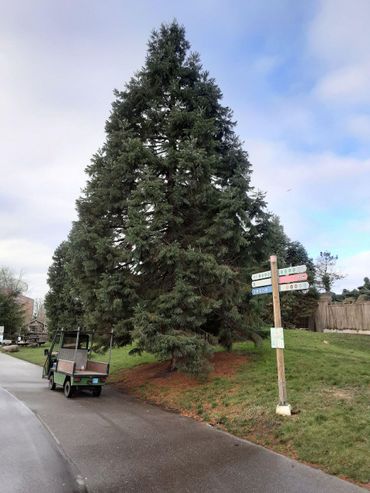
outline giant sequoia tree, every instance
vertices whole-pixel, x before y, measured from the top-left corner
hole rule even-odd
[[[231,110],[221,104],[222,95],[215,82],[202,67],[197,54],[192,53],[183,28],[175,22],[153,33],[149,42],[145,65],[131,80],[123,91],[116,91],[111,114],[106,124],[106,142],[87,169],[89,180],[83,195],[78,202],[79,219],[74,225],[69,239],[72,250],[69,269],[78,290],[84,313],[84,323],[91,327],[104,325],[115,328],[125,341],[134,336],[139,349],[145,349],[164,357],[171,356],[173,366],[181,364],[189,369],[199,369],[209,349],[207,341],[209,333],[218,338],[226,347],[230,347],[236,331],[247,333],[241,308],[245,292],[244,277],[266,253],[262,248],[264,225],[267,220],[262,197],[254,192],[250,184],[251,169],[248,157],[235,133]]]

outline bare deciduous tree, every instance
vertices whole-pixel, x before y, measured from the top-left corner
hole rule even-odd
[[[34,301],[34,314],[33,314],[36,319],[43,323],[45,323],[46,315],[45,313],[44,300],[43,298],[36,298]]]
[[[17,277],[12,270],[7,267],[0,267],[0,289],[9,293],[12,295],[17,295],[23,293],[27,291],[28,287],[27,283],[22,279],[22,272]]]
[[[337,255],[333,255],[328,251],[320,252],[320,256],[316,259],[315,266],[315,283],[318,288],[326,292],[330,292],[335,282],[345,277],[346,276],[340,273],[335,270],[338,257]]]

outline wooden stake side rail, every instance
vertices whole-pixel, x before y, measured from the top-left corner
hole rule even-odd
[[[61,372],[69,374],[73,374],[75,364],[74,361],[60,359],[59,361],[58,359],[57,370],[59,372]]]
[[[90,371],[97,372],[105,374],[108,374],[108,363],[95,361],[88,360],[87,362],[86,371],[88,372]]]

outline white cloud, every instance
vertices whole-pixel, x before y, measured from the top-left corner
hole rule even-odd
[[[368,28],[370,17],[370,2],[366,0],[357,0],[353,3],[346,0],[321,0],[316,14],[308,31],[308,52],[318,61],[318,69],[321,73],[315,85],[313,93],[320,101],[333,103],[348,104],[370,103],[370,94],[368,88],[368,83],[370,76],[370,63],[369,59],[370,45],[370,39]]]
[[[370,2],[367,0],[357,0],[354,2],[347,0],[320,0],[318,3],[318,9],[307,32],[310,52],[321,61],[331,68],[337,68],[347,64],[363,62],[368,60],[370,45],[370,38],[368,29],[370,16]]]
[[[349,65],[333,71],[330,71],[319,81],[314,90],[314,94],[322,101],[333,101],[343,105],[363,103],[370,103],[370,93],[369,89],[370,71],[370,63],[364,63],[356,65]]]
[[[39,243],[33,239],[21,238],[13,238],[9,239],[4,239],[0,240],[0,252],[1,266],[9,267],[12,271],[22,273],[22,277],[29,287],[29,295],[36,297],[43,297],[47,289],[46,282],[46,272],[51,262],[53,251],[53,247],[48,247],[43,243]]]
[[[248,147],[251,161],[254,165],[253,184],[258,188],[267,192],[267,199],[270,209],[280,216],[287,233],[292,239],[301,241],[310,251],[328,249],[332,251],[341,248],[353,249],[361,233],[358,229],[361,218],[366,217],[369,200],[370,160],[338,155],[332,152],[312,152],[294,151],[286,143],[257,140],[248,140]],[[346,218],[346,206],[351,214]]]
[[[99,5],[78,8],[73,5],[58,6],[40,0],[29,7],[16,0],[11,5],[4,6],[0,20],[0,37],[2,49],[0,55],[0,144],[1,148],[0,211],[0,265],[6,265],[16,271],[22,271],[30,289],[29,295],[43,296],[47,290],[46,273],[55,247],[67,237],[72,220],[76,217],[75,202],[86,182],[84,170],[92,155],[104,142],[104,122],[109,113],[115,87],[122,88],[122,84],[143,63],[148,27],[130,25],[127,19],[111,18],[109,24],[98,19]],[[135,13],[135,6],[130,13]]]
[[[354,255],[350,256],[344,258],[339,260],[338,266],[341,272],[347,276],[335,284],[335,290],[338,294],[344,289],[354,289],[362,285],[364,277],[370,277],[370,250],[366,251],[363,251]]]

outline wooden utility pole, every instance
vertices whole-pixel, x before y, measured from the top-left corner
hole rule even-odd
[[[285,376],[284,349],[280,348],[276,348],[277,367],[278,377],[279,401],[277,411],[280,414],[290,414],[290,407],[287,401],[287,394]],[[273,300],[274,324],[274,328],[282,328],[279,289],[279,282],[277,261],[277,257],[274,255],[270,257],[272,290]],[[279,407],[283,412],[278,411]]]

